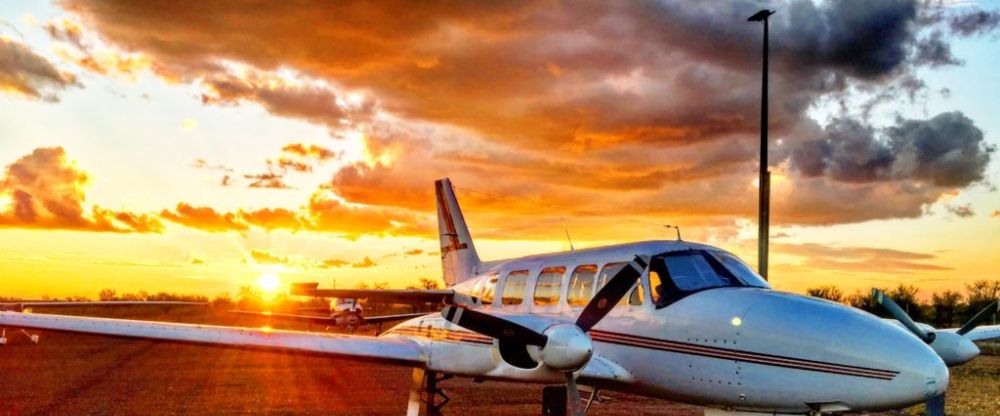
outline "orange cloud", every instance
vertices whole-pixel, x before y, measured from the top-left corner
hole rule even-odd
[[[5,206],[0,202],[0,227],[59,229],[112,232],[162,232],[162,225],[155,217],[123,211],[114,211],[93,205],[88,214],[84,208],[85,198],[84,189],[89,180],[88,175],[68,160],[64,148],[58,147],[37,149],[7,166],[0,182],[0,201],[6,198],[9,202]]]
[[[211,232],[244,231],[248,230],[248,225],[240,221],[236,213],[224,213],[218,212],[209,207],[196,207],[183,202],[178,203],[174,211],[166,210],[161,211],[160,217],[185,226]]]
[[[294,211],[282,208],[264,208],[260,209],[247,211],[239,211],[238,217],[248,224],[256,226],[266,230],[286,229],[287,230],[301,230],[303,225],[299,217]]]
[[[368,257],[366,256],[362,261],[353,263],[351,265],[352,268],[368,268],[376,266],[377,264]]]
[[[934,260],[936,256],[924,253],[888,249],[861,247],[841,247],[807,243],[805,244],[773,244],[773,252],[787,254],[801,257],[805,259],[802,265],[811,269],[880,273],[903,273],[925,271],[947,271],[953,268],[925,262]]]
[[[338,268],[346,266],[350,264],[348,261],[334,258],[335,259],[327,259],[322,261],[319,266],[321,268]]]
[[[287,257],[282,257],[276,256],[265,250],[252,249],[250,253],[252,259],[258,264],[272,265],[275,264],[284,264],[288,263]]]
[[[4,62],[0,67],[0,92],[27,98],[54,102],[58,100],[57,92],[77,83],[73,75],[59,70],[45,58],[35,53],[27,45],[8,39],[0,38],[0,62]]]

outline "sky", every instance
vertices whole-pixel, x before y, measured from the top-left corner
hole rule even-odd
[[[771,283],[777,289],[796,292],[831,283],[850,292],[913,283],[925,296],[979,279],[1000,279],[1000,170],[998,166],[1000,73],[1000,1],[678,2],[338,2],[334,4],[66,0],[0,3],[0,296],[92,296],[105,287],[127,292],[231,293],[269,273],[285,282],[312,281],[343,287],[384,282],[398,288],[441,275],[432,181],[450,176],[482,258],[493,259],[570,249],[567,232],[576,248],[675,237],[664,225],[680,225],[684,239],[721,246],[755,265],[761,26],[745,18],[764,7],[777,10],[770,23],[770,164],[772,172]]]

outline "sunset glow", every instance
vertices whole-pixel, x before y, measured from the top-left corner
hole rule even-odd
[[[412,2],[404,13],[375,3],[356,8],[337,4],[294,5],[276,2],[250,8],[209,0],[189,9],[179,3],[66,0],[58,2],[5,2],[0,13],[0,107],[5,115],[0,135],[0,297],[95,296],[101,290],[194,293],[212,297],[252,287],[272,297],[294,282],[315,281],[343,288],[383,283],[396,289],[441,276],[433,180],[450,176],[483,260],[569,249],[567,231],[577,248],[676,236],[662,224],[680,225],[684,239],[726,248],[753,265],[756,259],[758,116],[760,102],[759,28],[745,22],[746,10],[713,2],[597,2],[576,8],[560,3],[469,3],[459,8]],[[1000,6],[999,2],[944,3],[873,2],[848,13],[840,2],[780,3],[771,22],[771,282],[777,289],[799,292],[817,285],[836,284],[848,292],[913,283],[924,296],[980,279],[997,279],[1000,268],[1000,184],[997,27],[969,17]],[[863,44],[848,34],[872,32],[872,16],[889,23]]]

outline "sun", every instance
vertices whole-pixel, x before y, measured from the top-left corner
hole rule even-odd
[[[272,295],[276,294],[280,287],[281,283],[280,278],[276,274],[272,273],[264,273],[258,278],[257,283],[258,286],[265,294]]]

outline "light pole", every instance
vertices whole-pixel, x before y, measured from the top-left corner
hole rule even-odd
[[[776,12],[764,8],[747,19],[751,22],[762,22],[764,30],[762,53],[763,60],[760,135],[759,185],[758,252],[758,272],[766,281],[768,277],[768,259],[770,174],[768,167],[768,140],[767,136],[768,126],[768,17]]]

